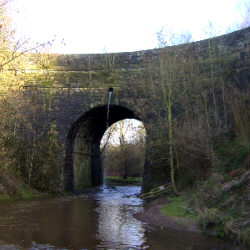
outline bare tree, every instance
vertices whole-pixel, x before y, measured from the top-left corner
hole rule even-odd
[[[176,195],[179,193],[176,186],[175,181],[175,176],[174,155],[174,133],[173,128],[174,127],[173,114],[172,116],[173,110],[174,101],[174,97],[175,87],[174,82],[178,76],[176,74],[177,68],[181,70],[181,63],[176,60],[180,60],[180,55],[178,50],[172,51],[169,49],[164,47],[168,45],[173,45],[181,43],[187,43],[192,41],[192,35],[188,32],[180,35],[170,31],[162,30],[157,34],[159,45],[162,49],[160,55],[160,76],[162,95],[163,95],[164,107],[166,109],[167,113],[166,125],[168,134],[168,138],[166,138],[168,147],[169,162],[170,170],[170,176],[173,189]]]
[[[250,25],[250,1],[248,0],[246,0],[243,4],[241,11],[241,19],[239,25],[239,27],[240,29],[249,27]]]
[[[102,140],[102,144],[101,148],[102,154],[102,159],[104,160],[105,164],[104,168],[111,167],[113,173],[115,172],[120,175],[124,178],[127,178],[131,173],[140,172],[138,169],[143,166],[144,156],[144,144],[146,132],[144,127],[141,122],[138,126],[132,119],[126,119],[117,122],[110,127],[105,134]],[[114,171],[114,165],[116,162],[116,171]],[[137,165],[141,165],[132,167],[132,165]],[[130,171],[133,169],[134,171]],[[110,172],[109,170],[106,172]]]

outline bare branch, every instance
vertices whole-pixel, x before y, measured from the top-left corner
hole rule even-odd
[[[34,50],[38,49],[39,47],[43,47],[46,45],[44,44],[40,44],[34,47],[30,48],[29,48],[21,52],[18,52],[12,53],[12,57],[8,60],[2,64],[0,66],[0,70],[2,70],[4,66],[5,66],[18,58],[27,53]]]
[[[9,3],[10,2],[14,0],[4,0],[6,1],[2,1],[0,5],[0,7],[2,7]]]

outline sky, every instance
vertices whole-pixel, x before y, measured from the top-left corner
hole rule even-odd
[[[156,33],[163,29],[170,30],[175,33],[192,32],[193,40],[195,41],[207,38],[208,25],[211,21],[217,35],[227,33],[228,29],[235,30],[237,25],[241,20],[245,2],[250,3],[250,0],[12,0],[9,11],[12,18],[14,28],[18,39],[30,38],[33,43],[43,43],[49,41],[55,40],[49,50],[52,53],[79,54],[114,52],[125,52],[157,48],[158,44]],[[117,143],[118,133],[109,141],[113,144]],[[134,131],[129,131],[127,140],[129,140]],[[137,127],[141,124],[134,121],[132,126]]]
[[[134,119],[125,119],[121,122],[120,120],[112,125],[106,130],[104,135],[103,136],[101,141],[101,145],[104,146],[107,142],[108,139],[108,144],[116,145],[120,145],[120,139],[119,141],[120,135],[120,129],[122,129],[125,142],[126,143],[133,143],[137,142],[140,138],[140,133],[145,139],[146,133],[146,131],[142,122],[138,120]]]
[[[233,26],[240,21],[243,2],[250,0],[176,0],[65,0],[12,0],[10,11],[17,37],[23,37],[30,38],[34,43],[38,42],[41,43],[55,39],[55,41],[50,49],[51,53],[94,53],[135,51],[154,48],[158,45],[156,33],[163,28],[170,29],[174,32],[179,33],[188,30],[192,33],[194,41],[200,40],[206,38],[204,30],[211,20],[219,34],[225,33],[229,26]]]

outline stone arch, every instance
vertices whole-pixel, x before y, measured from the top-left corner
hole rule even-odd
[[[106,122],[107,116],[107,105],[92,108],[74,122],[69,131],[66,141],[66,149],[64,173],[65,190],[68,191],[82,190],[85,188],[102,184],[103,178],[101,166],[100,151],[100,142],[107,128]],[[109,114],[109,126],[110,126],[120,120],[127,119],[136,119],[141,121],[139,117],[135,115],[135,112],[125,107],[118,105],[110,105]]]

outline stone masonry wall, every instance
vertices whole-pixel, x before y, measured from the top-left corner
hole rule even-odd
[[[169,180],[167,161],[160,163],[157,148],[151,145],[160,136],[159,131],[163,126],[166,115],[160,81],[160,60],[162,49],[152,49],[154,50],[112,54],[76,55],[52,55],[53,66],[48,70],[34,69],[26,73],[26,85],[20,90],[27,103],[22,113],[29,117],[34,125],[34,131],[23,131],[31,138],[36,136],[37,131],[47,131],[52,121],[56,122],[58,133],[59,154],[55,155],[60,171],[62,186],[66,185],[68,190],[78,189],[74,186],[74,177],[88,184],[79,186],[79,190],[90,185],[99,183],[101,178],[100,167],[93,172],[92,168],[98,165],[98,159],[93,166],[93,155],[98,155],[98,147],[101,137],[105,131],[105,112],[108,100],[108,89],[113,87],[113,97],[112,101],[114,116],[111,111],[112,122],[127,118],[135,118],[142,121],[147,131],[147,139],[146,158],[143,185],[143,190],[147,191],[154,186],[164,183]],[[250,73],[250,27],[230,34],[186,45],[182,45],[166,48],[167,53],[173,54],[181,52],[182,56],[180,64],[185,66],[181,72],[180,67],[175,67],[174,85],[184,81],[184,74],[186,84],[192,85],[194,81],[201,84],[213,80],[215,84],[219,84],[222,80],[227,84],[249,84]],[[86,176],[75,176],[80,174],[74,174],[73,168],[81,168],[81,163],[85,166],[83,171]],[[74,150],[83,155],[81,159],[73,154]],[[174,114],[179,113],[180,105],[174,108]],[[99,176],[96,180],[92,179],[94,174]],[[79,138],[83,138],[80,146]],[[95,111],[86,115],[91,110]],[[85,148],[89,148],[85,153]]]

